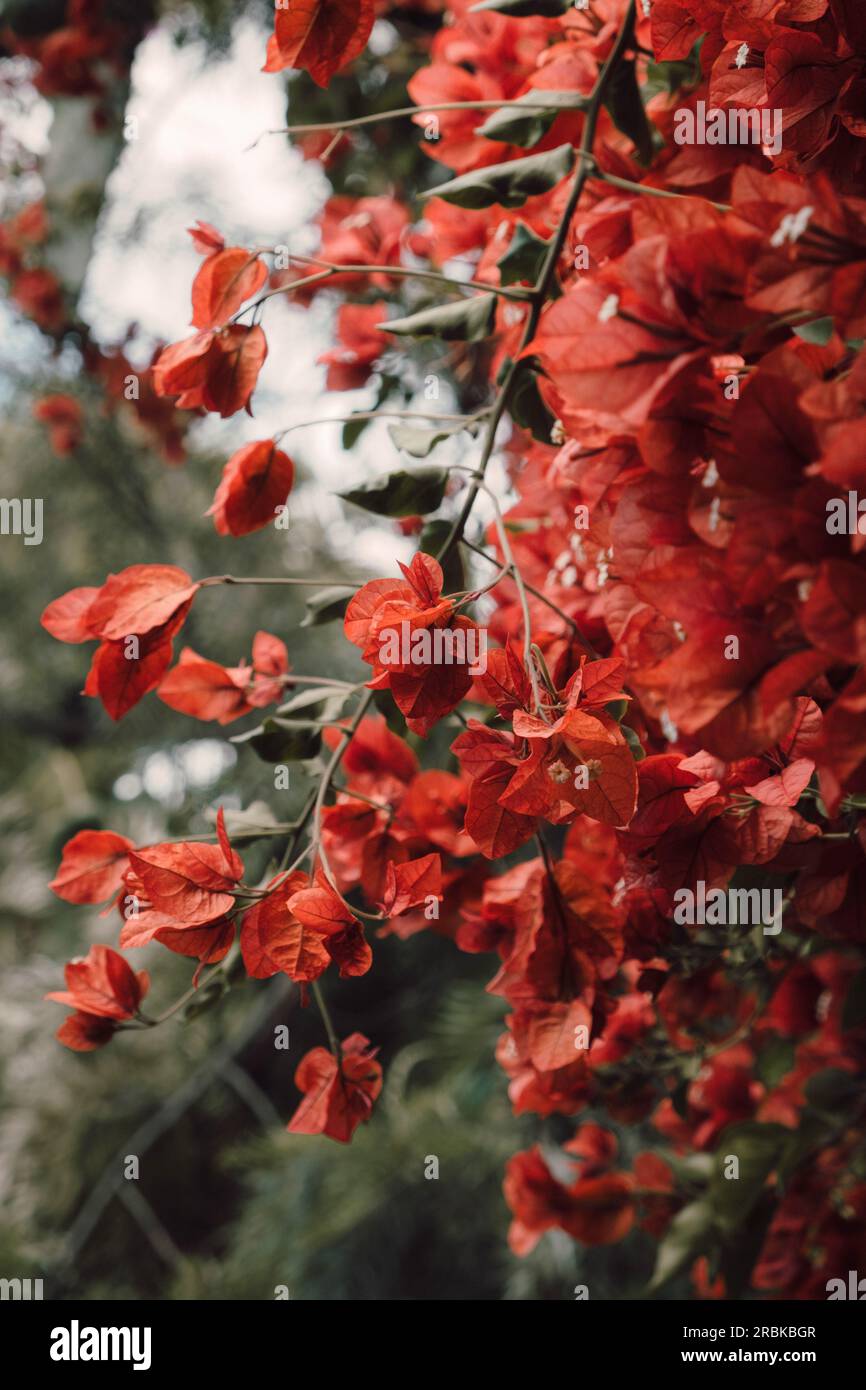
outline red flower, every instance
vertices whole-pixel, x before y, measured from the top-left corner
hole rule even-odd
[[[294,482],[294,465],[290,457],[277,448],[273,439],[246,444],[228,460],[208,514],[213,515],[215,528],[219,534],[238,536],[249,534],[273,522],[276,515],[285,504]]]
[[[320,934],[323,938],[330,958],[336,962],[341,976],[357,976],[367,973],[372,962],[372,952],[364,937],[361,924],[335,891],[323,873],[317,872],[314,884],[294,892],[287,901],[288,909],[303,926]]]
[[[109,577],[101,587],[72,589],[47,606],[40,621],[51,635],[64,642],[77,643],[96,638],[102,639],[93,658],[84,693],[99,697],[112,719],[119,719],[160,682],[171,661],[173,638],[182,625],[199,586],[182,568],[165,565],[135,565]]]
[[[214,329],[226,324],[248,299],[252,298],[265,282],[268,273],[265,263],[242,247],[220,248],[206,257],[195,278],[192,290],[192,325],[200,330]]]
[[[178,396],[178,409],[202,409],[215,412],[225,418],[244,408],[252,415],[249,402],[267,353],[266,339],[261,327],[236,324],[228,327],[202,332],[163,349],[153,366],[153,384],[158,396]]]
[[[426,735],[439,719],[450,712],[466,694],[472,682],[470,647],[466,640],[467,633],[478,633],[473,623],[456,613],[454,601],[442,597],[443,573],[436,559],[419,551],[408,566],[401,565],[405,580],[375,579],[362,587],[348,605],[344,625],[347,638],[362,650],[364,660],[374,667],[374,678],[368,683],[375,688],[389,687],[412,732]],[[436,633],[444,652],[450,650],[450,659],[437,660]]]
[[[308,886],[307,874],[295,871],[286,878],[274,880],[268,887],[268,896],[251,908],[243,918],[240,941],[243,958],[248,974],[254,978],[269,978],[280,971],[299,983],[306,984],[319,978],[331,962],[324,933],[300,921],[288,906],[293,896]]]
[[[83,436],[83,413],[79,402],[69,395],[56,394],[43,397],[36,401],[33,408],[34,417],[48,426],[51,446],[57,457],[65,457],[73,453],[80,443]]]
[[[288,655],[284,644],[270,633],[258,632],[254,640],[252,668],[242,662],[238,667],[228,668],[198,655],[190,648],[183,648],[178,663],[162,680],[157,691],[159,698],[173,709],[202,720],[215,720],[221,724],[226,724],[252,710],[280,699],[284,690],[283,676],[289,672]]]
[[[104,902],[119,890],[128,861],[129,851],[134,848],[132,841],[111,831],[82,830],[64,845],[60,869],[49,886],[57,895],[67,901],[79,904]]]
[[[382,355],[389,343],[387,336],[375,326],[387,318],[387,306],[382,302],[372,305],[344,304],[339,307],[337,318],[337,336],[339,345],[319,356],[318,363],[328,365],[326,384],[328,390],[352,390],[363,386],[369,376],[372,364]]]
[[[158,844],[130,852],[130,870],[124,878],[128,887],[134,885],[144,900],[134,933],[137,945],[144,944],[142,937],[145,932],[152,935],[163,927],[187,928],[208,925],[219,919],[233,908],[235,887],[243,875],[243,862],[229,844],[225,829],[223,812],[221,808],[217,817],[218,844],[187,842]]]
[[[48,993],[45,998],[70,1006],[76,1011],[65,1020],[57,1034],[58,1039],[73,1050],[82,1051],[92,1050],[109,1042],[117,1022],[133,1018],[149,988],[149,978],[146,972],[135,973],[119,953],[107,946],[93,945],[87,956],[70,961],[65,968],[67,991]]]
[[[287,68],[306,69],[319,87],[327,87],[334,73],[356,58],[365,47],[374,23],[375,7],[373,0],[294,0],[290,7],[277,9],[275,17],[275,31],[268,43],[265,71],[277,72]]]
[[[375,1059],[376,1049],[371,1050],[367,1039],[361,1033],[354,1033],[342,1042],[340,1062],[324,1047],[316,1047],[306,1054],[295,1073],[295,1083],[305,1096],[287,1127],[289,1132],[301,1134],[324,1134],[341,1142],[349,1142],[358,1125],[369,1120],[373,1105],[382,1088],[382,1068]]]
[[[15,276],[11,289],[11,298],[16,305],[41,328],[49,332],[59,330],[64,324],[66,313],[62,289],[55,275],[42,267],[23,270]]]
[[[608,1244],[623,1239],[634,1222],[633,1179],[626,1173],[612,1173],[599,1177],[580,1179],[568,1187],[554,1179],[539,1147],[515,1155],[507,1164],[504,1193],[514,1217],[509,1232],[509,1243],[517,1255],[529,1254],[546,1230],[558,1227],[586,1245]]]

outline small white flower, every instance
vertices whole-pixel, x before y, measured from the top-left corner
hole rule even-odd
[[[560,578],[560,583],[565,587],[572,587],[577,583],[578,575],[577,569],[572,565],[563,571]]]
[[[589,0],[573,0],[573,8],[578,11],[587,11],[589,8]]]
[[[569,769],[564,762],[558,760],[548,767],[548,776],[556,784],[564,784],[570,781],[571,777]]]
[[[508,304],[505,308],[503,316],[505,322],[507,326],[514,326],[520,323],[523,318],[523,311],[519,306],[512,304]]]
[[[619,306],[619,295],[612,293],[604,301],[599,310],[597,317],[599,322],[606,322],[615,317],[618,312]]]
[[[550,433],[550,440],[552,444],[559,446],[565,443],[566,437],[564,427],[561,420],[557,419],[551,428]]]
[[[781,248],[787,241],[793,244],[803,235],[807,228],[814,210],[813,206],[805,206],[796,213],[786,213],[783,217],[779,226],[770,239],[770,244],[775,248]]]
[[[720,518],[721,506],[721,498],[715,497],[711,504],[708,519],[708,529],[713,533],[718,527]]]
[[[641,0],[642,11],[645,18],[649,18],[651,9],[651,0]]]
[[[684,642],[686,639],[686,633],[681,623],[677,620],[673,620],[673,627],[675,635],[680,642]]]
[[[811,594],[813,583],[810,579],[804,579],[799,582],[797,588],[797,595],[801,602],[806,602]]]
[[[735,60],[735,66],[739,69],[744,67],[748,59],[750,50],[748,44],[743,42],[738,49]]]
[[[702,486],[708,488],[712,487],[718,482],[719,474],[716,462],[713,458],[709,462],[702,478]]]

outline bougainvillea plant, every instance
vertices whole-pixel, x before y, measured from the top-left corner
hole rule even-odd
[[[328,979],[374,970],[377,936],[433,930],[492,960],[490,990],[509,1005],[497,1056],[515,1113],[571,1117],[576,1132],[558,1156],[540,1144],[511,1158],[504,1178],[514,1252],[524,1254],[552,1227],[590,1245],[619,1241],[637,1225],[660,1242],[655,1286],[686,1270],[699,1296],[825,1297],[828,1280],[856,1267],[866,1240],[866,676],[866,355],[866,11],[858,0],[450,0],[408,86],[409,107],[291,131],[323,165],[364,126],[413,121],[437,183],[410,193],[331,198],[320,215],[321,253],[287,258],[225,243],[219,229],[198,223],[190,335],[162,352],[152,376],[159,397],[224,417],[252,408],[272,299],[339,295],[335,345],[324,356],[331,390],[365,384],[385,353],[406,384],[390,462],[348,501],[394,521],[395,561],[351,595],[332,589],[310,598],[315,620],[340,617],[362,663],[356,684],[291,669],[291,637],[251,635],[251,659],[229,669],[175,642],[192,605],[237,580],[144,563],[56,598],[42,620],[55,639],[96,644],[85,688],[117,720],[149,693],[191,717],[223,724],[268,709],[251,740],[276,761],[306,759],[318,781],[266,879],[251,884],[220,811],[214,838],[138,846],[108,830],[81,830],[66,846],[53,890],[71,903],[116,904],[124,952],[154,941],[190,959],[194,989],[238,950],[249,977],[287,976],[322,1009],[323,1041],[296,1068],[302,1100],[289,1129],[348,1142],[386,1084],[374,1039],[335,1036],[326,1005]],[[324,88],[364,50],[378,8],[364,0],[292,0],[278,9],[266,70],[303,69]],[[67,966],[65,1045],[86,1050],[157,1021],[143,1009],[149,981],[109,945]],[[227,461],[210,512],[224,542],[277,523],[295,473],[279,436],[246,444]],[[427,339],[466,413],[442,414],[417,385]],[[603,1116],[654,1126],[659,1144],[625,1164]],[[421,771],[416,750],[439,727],[450,729],[452,761]],[[76,422],[45,406],[44,418],[66,438]],[[427,461],[445,436],[461,463]],[[509,488],[493,485],[492,459],[505,464]]]

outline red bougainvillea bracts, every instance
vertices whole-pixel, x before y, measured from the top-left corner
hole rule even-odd
[[[173,564],[137,565],[51,602],[42,625],[61,642],[99,642],[84,688],[117,720],[150,692],[183,716],[226,724],[273,703],[276,713],[250,736],[265,758],[279,724],[302,735],[317,789],[261,883],[248,884],[220,810],[212,839],[139,846],[109,830],[81,830],[66,847],[53,889],[74,904],[116,902],[125,951],[156,941],[216,973],[232,948],[254,981],[284,974],[319,1005],[327,1041],[300,1061],[292,1133],[346,1141],[374,1112],[384,1072],[367,1037],[336,1035],[324,1000],[330,980],[374,971],[379,937],[439,933],[444,949],[491,956],[489,990],[507,1009],[496,1054],[515,1115],[554,1118],[562,1148],[541,1139],[510,1158],[504,1181],[512,1250],[522,1257],[551,1229],[589,1246],[615,1243],[637,1228],[660,1244],[653,1288],[689,1275],[697,1296],[823,1297],[828,1280],[855,1265],[866,1234],[866,1140],[863,1117],[866,836],[866,357],[866,120],[866,12],[851,0],[781,0],[760,5],[681,0],[471,6],[458,0],[417,50],[407,113],[429,161],[429,188],[329,198],[319,218],[320,255],[288,257],[226,244],[217,228],[198,222],[190,336],[164,349],[152,370],[157,395],[223,417],[248,409],[266,356],[270,300],[339,295],[332,347],[320,358],[332,391],[379,383],[375,414],[391,419],[392,457],[345,497],[378,518],[382,566],[365,582],[314,597],[310,615],[339,618],[359,658],[356,682],[294,672],[282,635],[255,634],[251,659],[229,668],[172,641],[225,575],[197,580]],[[321,88],[363,53],[374,21],[372,4],[307,0],[277,13],[266,70],[304,69]],[[106,946],[68,967],[62,1042],[86,1050],[139,1026],[147,981]],[[294,483],[294,464],[277,437],[245,444],[228,458],[210,512],[225,543],[272,525]],[[620,1151],[612,1127],[645,1125],[658,1145]],[[347,133],[339,120],[316,129],[322,158]],[[424,373],[457,403],[441,412]],[[730,1158],[748,1179],[727,1196]]]

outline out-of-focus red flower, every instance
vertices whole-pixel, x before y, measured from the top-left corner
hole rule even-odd
[[[365,384],[373,364],[390,343],[387,336],[375,326],[387,318],[387,306],[381,302],[374,305],[345,304],[340,307],[337,318],[337,336],[339,345],[320,355],[317,362],[328,366],[326,382],[328,390],[353,390]]]
[[[34,403],[33,412],[35,418],[48,426],[51,446],[57,457],[65,457],[73,453],[81,442],[83,435],[83,412],[79,402],[69,395],[59,393],[41,398]]]

